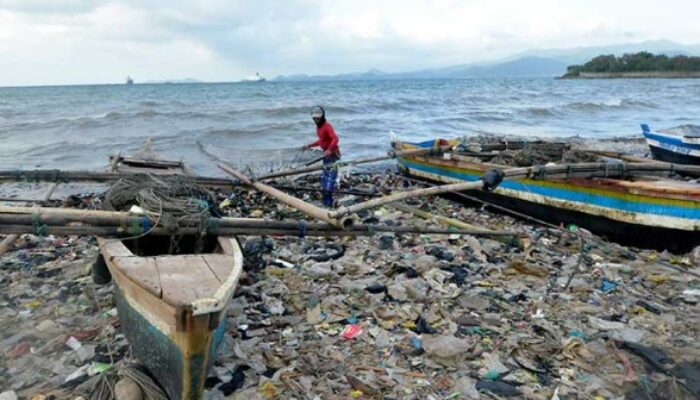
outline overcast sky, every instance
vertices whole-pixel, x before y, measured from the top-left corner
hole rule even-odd
[[[115,1],[87,0],[0,0],[0,86],[21,85],[122,82],[128,73],[137,81],[164,79],[194,78],[207,81],[234,81],[258,71],[268,77],[292,73],[330,74],[363,71],[373,67],[392,72],[450,65],[498,58],[532,48],[562,48],[667,39],[683,43],[700,43],[700,0],[647,1],[643,0],[461,0],[335,0],[331,1],[309,0],[216,0],[182,1],[131,0]]]

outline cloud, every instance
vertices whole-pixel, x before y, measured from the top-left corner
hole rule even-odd
[[[85,0],[0,0],[0,67],[5,73],[0,79],[0,84],[92,82],[116,82],[128,73],[141,80],[191,76],[206,80],[234,80],[258,70],[269,76],[285,73],[339,73],[378,68],[390,71],[401,71],[463,63],[506,56],[529,48],[564,47],[607,44],[626,41],[664,38],[685,42],[700,42],[700,25],[690,20],[700,9],[696,1],[590,0],[584,2],[569,0],[492,1],[480,0],[388,0],[377,2],[355,0],[239,1],[207,0],[180,2],[156,0],[91,1]]]

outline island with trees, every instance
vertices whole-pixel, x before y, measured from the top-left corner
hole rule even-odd
[[[568,66],[566,74],[562,78],[584,79],[617,78],[700,78],[700,57],[681,55],[671,57],[662,54],[657,55],[647,52],[641,52],[617,57],[613,55],[601,55],[594,58],[582,65],[576,65]]]

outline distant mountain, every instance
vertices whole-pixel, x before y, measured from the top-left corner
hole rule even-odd
[[[559,60],[564,62],[568,65],[583,63],[599,55],[607,55],[612,54],[618,56],[628,53],[637,53],[642,51],[646,51],[656,54],[665,54],[669,56],[684,55],[700,55],[700,44],[688,45],[666,40],[656,40],[650,41],[602,46],[585,47],[562,49],[533,49],[513,55],[501,61],[533,56],[549,58]]]
[[[551,58],[530,56],[526,56],[509,61],[500,63],[485,65],[467,65],[460,67],[450,67],[445,71],[448,77],[457,78],[480,77],[511,77],[534,76],[557,76],[561,71],[565,71],[567,66],[565,62]]]
[[[490,61],[483,61],[440,68],[429,69],[398,73],[389,73],[376,69],[371,69],[365,72],[334,75],[282,75],[272,79],[276,81],[338,81],[361,80],[414,79],[454,79],[476,77],[521,77],[525,76],[538,77],[560,76],[565,72],[567,66],[583,63],[599,55],[608,54],[621,55],[627,53],[636,53],[642,51],[648,51],[655,54],[665,54],[669,56],[684,55],[700,55],[700,45],[687,45],[665,40],[650,41],[604,46],[585,47],[562,49],[531,49],[500,60]]]
[[[391,74],[386,73],[380,70],[374,68],[362,73],[353,73],[333,75],[308,75],[304,74],[288,75],[280,75],[273,79],[275,81],[340,81],[363,80],[384,79]]]
[[[566,71],[566,63],[558,60],[540,57],[524,57],[500,63],[484,65],[483,63],[467,64],[435,69],[429,69],[409,72],[395,73],[387,73],[374,68],[365,72],[334,75],[300,75],[278,76],[273,80],[278,81],[339,81],[362,80],[429,79],[455,79],[475,77],[553,76],[558,76]]]

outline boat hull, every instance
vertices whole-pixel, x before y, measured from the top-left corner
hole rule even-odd
[[[652,157],[657,160],[671,163],[684,164],[696,165],[700,165],[700,156],[695,156],[674,151],[654,146],[650,144],[649,146]]]
[[[700,137],[696,136],[685,136],[679,133],[676,134],[652,131],[646,123],[641,125],[644,137],[648,144],[653,158],[662,161],[683,164],[700,165]]]
[[[123,333],[128,340],[136,357],[149,371],[171,399],[201,399],[207,374],[217,353],[225,332],[225,319],[222,314],[197,317],[192,321],[193,329],[187,332],[163,332],[140,308],[121,288],[115,287],[115,299]],[[218,320],[213,328],[209,322]]]
[[[673,194],[668,187],[658,187],[649,182],[635,183],[620,180],[597,178],[593,179],[542,180],[527,179],[519,181],[505,181],[493,192],[469,191],[469,195],[506,208],[553,223],[575,224],[620,243],[677,252],[684,252],[700,244],[700,188],[692,188],[686,191],[677,189]],[[421,179],[444,183],[478,180],[483,172],[495,166],[483,163],[456,161],[447,156],[428,156],[398,157],[399,168],[405,173]],[[422,144],[410,145],[403,144],[403,149],[414,148]]]
[[[226,308],[235,290],[242,270],[243,258],[238,239],[219,237],[216,252],[199,255],[173,255],[142,257],[135,255],[120,241],[98,238],[101,253],[114,281],[115,298],[122,331],[131,345],[135,358],[144,365],[165,391],[170,399],[202,399],[207,374],[215,359],[225,332]],[[192,288],[192,282],[200,284],[199,288]]]

